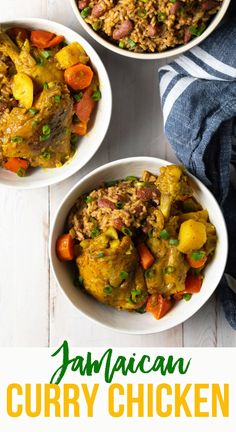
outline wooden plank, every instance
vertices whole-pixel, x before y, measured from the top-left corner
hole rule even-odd
[[[0,346],[47,346],[48,342],[48,254],[47,249],[48,227],[48,197],[47,188],[34,191],[17,191],[0,188],[1,209],[0,218],[0,237],[1,241],[0,256],[1,269],[0,288]]]
[[[219,300],[218,298],[217,301],[218,305],[217,322],[217,346],[220,347],[235,347],[236,345],[236,331],[231,328],[224,315],[224,312]]]

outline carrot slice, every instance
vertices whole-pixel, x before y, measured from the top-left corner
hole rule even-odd
[[[197,269],[205,265],[206,261],[207,261],[207,257],[206,255],[202,258],[198,260],[195,260],[191,258],[191,254],[188,254],[186,258],[188,263],[189,263],[190,267]]]
[[[163,295],[157,294],[153,294],[149,296],[146,306],[146,310],[147,312],[151,312],[157,320],[158,320],[168,313],[171,308],[172,308],[174,303],[171,299],[167,299],[162,296]]]
[[[31,32],[31,40],[32,44],[38,48],[39,48],[43,49],[48,47],[49,42],[55,37],[55,34],[50,32],[39,30],[35,30]]]
[[[69,261],[73,260],[74,256],[74,248],[73,239],[71,235],[69,234],[63,234],[65,235],[61,235],[57,240],[56,245],[56,251],[58,258],[62,261]]]
[[[86,88],[90,86],[93,77],[93,73],[92,69],[88,66],[81,63],[79,63],[66,69],[64,73],[65,80],[68,85],[73,89],[77,91],[77,90],[81,90]]]
[[[199,293],[201,289],[203,279],[201,275],[197,275],[197,276],[189,274],[188,273],[185,283],[185,288],[184,290],[174,294],[174,299],[178,301],[183,299],[184,294],[192,294]]]
[[[74,133],[80,136],[82,136],[86,135],[87,131],[87,122],[85,122],[81,121],[80,123],[72,124],[72,133]]]
[[[137,246],[137,247],[139,254],[142,267],[146,270],[153,264],[155,260],[152,254],[148,248],[144,243],[142,243]]]
[[[81,100],[78,102],[74,104],[74,109],[76,114],[82,123],[83,122],[88,122],[90,118],[92,112],[96,104],[96,102],[92,99],[92,95],[94,91],[92,87],[93,86],[89,86],[85,91]]]
[[[201,275],[197,275],[197,276],[189,274],[188,273],[185,283],[185,289],[183,293],[186,294],[192,294],[200,292],[202,286],[203,278]]]
[[[63,37],[65,36],[60,35],[58,36],[56,36],[48,43],[46,48],[53,47],[57,46],[58,45],[62,42],[63,42],[65,38]]]
[[[24,175],[24,171],[25,171],[28,169],[29,165],[29,161],[27,161],[27,160],[15,157],[10,157],[12,158],[8,158],[7,162],[4,163],[4,168],[13,172],[17,174],[20,169],[23,169],[22,176]]]

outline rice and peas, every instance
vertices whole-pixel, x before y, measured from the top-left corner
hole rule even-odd
[[[201,35],[204,31],[213,15],[217,13],[221,6],[223,0],[113,0],[79,0],[78,5],[82,18],[97,32],[103,37],[123,49],[136,52],[161,52],[179,45],[187,44],[194,37]]]

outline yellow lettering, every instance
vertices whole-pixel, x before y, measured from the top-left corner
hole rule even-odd
[[[161,417],[167,417],[171,415],[172,411],[172,406],[169,404],[166,405],[166,410],[163,410],[163,390],[165,390],[168,396],[172,394],[172,388],[170,385],[166,384],[161,384],[157,386],[156,393],[156,408],[157,414]]]
[[[207,411],[201,411],[201,404],[203,403],[207,403],[208,399],[207,397],[202,397],[201,394],[201,390],[204,389],[209,389],[209,385],[207,384],[195,384],[195,396],[194,400],[195,404],[195,417],[209,417],[209,412]]]
[[[189,391],[191,387],[191,384],[186,384],[186,385],[183,391],[181,391],[181,387],[180,384],[176,384],[175,387],[175,415],[176,417],[180,417],[181,415],[181,409],[182,407],[184,411],[186,416],[188,417],[192,417],[192,415],[189,409],[188,404],[186,401],[186,398]]]
[[[74,384],[64,384],[64,417],[69,417],[70,415],[70,407],[72,404],[73,410],[73,417],[79,417],[80,415],[80,406],[78,401],[80,392],[78,386]],[[71,393],[73,394],[71,396],[70,392]]]
[[[142,384],[138,384],[138,393],[137,397],[134,397],[133,394],[133,384],[127,384],[127,415],[128,417],[132,417],[133,415],[133,404],[136,403],[138,404],[138,415],[139,417],[143,417],[144,415],[144,385]]]
[[[219,403],[222,414],[225,417],[229,417],[229,384],[224,384],[224,392],[223,396],[219,384],[212,384],[212,414],[213,418],[218,416],[218,411],[217,407]]]
[[[152,417],[153,415],[153,384],[148,384],[147,392],[148,394],[148,408],[147,413],[148,417]]]
[[[99,385],[100,384],[94,384],[93,389],[91,395],[90,395],[87,384],[82,384],[81,386],[86,400],[87,406],[88,417],[93,417],[93,408],[96,396],[98,391]]]
[[[13,408],[13,392],[15,389],[18,396],[23,394],[22,389],[22,387],[18,384],[10,384],[7,388],[7,412],[9,416],[14,417],[19,417],[22,413],[22,406],[21,404],[17,404],[17,407],[14,411]]]
[[[60,417],[60,401],[59,403],[60,395],[60,388],[58,385],[54,384],[45,384],[45,408],[44,406],[45,417],[50,417],[51,413],[51,405],[54,406],[55,412],[55,417]],[[50,394],[52,393],[52,390],[54,394]]]
[[[40,415],[41,411],[41,384],[36,384],[35,406],[35,410],[32,410],[32,406],[31,408],[32,403],[31,384],[26,384],[25,389],[25,410],[26,414],[30,417],[37,417]]]
[[[109,414],[113,417],[121,417],[124,413],[124,406],[123,404],[119,404],[117,409],[115,409],[115,391],[119,391],[118,392],[119,395],[124,395],[124,389],[122,385],[120,384],[113,384],[109,386],[108,399],[108,404]]]

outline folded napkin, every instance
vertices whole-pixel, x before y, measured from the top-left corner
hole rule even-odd
[[[225,272],[219,287],[220,295],[226,317],[231,326],[236,330],[236,17],[231,18],[214,32],[201,44],[168,65],[161,68],[159,72],[160,81],[161,99],[166,134],[179,160],[210,189],[222,207],[226,221],[229,237],[229,255]]]

